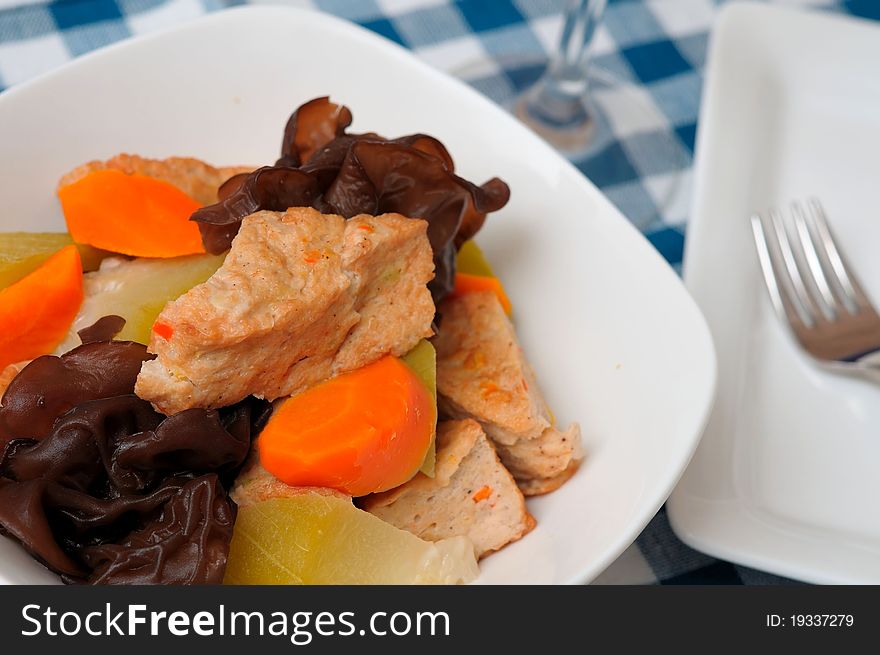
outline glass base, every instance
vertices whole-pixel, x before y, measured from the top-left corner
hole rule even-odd
[[[691,164],[691,153],[645,89],[630,83],[595,65],[590,68],[586,81],[586,92],[576,96],[576,101],[567,93],[553,94],[553,88],[538,84],[547,61],[537,57],[511,57],[499,56],[491,63],[482,62],[461,67],[452,73],[493,98],[568,158],[598,186],[603,189],[638,228],[645,231],[685,219],[688,189],[682,185]],[[499,64],[505,73],[497,72]]]
[[[513,112],[519,119],[556,148],[566,153],[582,151],[593,141],[596,129],[596,122],[593,117],[593,110],[589,107],[586,94],[572,95],[558,91],[551,86],[539,82],[520,96],[513,104]]]

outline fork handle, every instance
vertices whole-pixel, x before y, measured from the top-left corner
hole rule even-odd
[[[828,362],[824,362],[824,366],[836,373],[867,380],[875,383],[880,384],[880,349],[863,357],[853,362],[842,363],[837,364]]]

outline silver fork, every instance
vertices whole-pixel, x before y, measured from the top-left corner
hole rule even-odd
[[[792,203],[788,222],[778,210],[752,216],[751,223],[763,276],[775,311],[789,326],[804,350],[821,363],[839,372],[853,374],[880,382],[880,317],[847,263],[833,236],[824,211],[818,200],[811,199],[804,203]]]

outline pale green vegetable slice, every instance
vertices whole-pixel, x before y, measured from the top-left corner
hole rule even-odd
[[[228,557],[224,584],[452,584],[470,581],[478,575],[478,569],[472,542],[465,537],[456,537],[434,543],[425,541],[355,507],[348,499],[316,493],[306,493],[297,496],[273,499],[239,508]]]
[[[402,359],[416,374],[433,397],[435,410],[437,406],[436,377],[436,351],[431,343],[423,339],[409,352]],[[435,444],[436,430],[419,472],[434,478],[434,472],[436,453]]]
[[[468,240],[462,245],[457,254],[456,269],[458,272],[487,277],[495,277],[494,273],[488,261],[476,243],[472,240]]]
[[[166,304],[207,279],[219,268],[224,259],[224,255],[193,255],[183,257],[164,259],[139,258],[130,260],[115,257],[105,260],[99,270],[84,276],[84,288],[85,298],[68,336],[55,352],[64,352],[79,345],[78,330],[89,326],[102,317],[108,315],[118,315],[127,320],[122,332],[115,338],[148,344],[153,323]]]
[[[73,242],[69,234],[63,233],[0,232],[0,290],[16,282],[35,270],[53,254]],[[84,244],[76,244],[81,256],[84,271],[96,270],[104,258],[111,254]]]

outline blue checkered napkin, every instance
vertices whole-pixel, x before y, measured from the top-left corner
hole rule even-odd
[[[720,0],[611,0],[594,43],[594,64],[601,73],[627,82],[627,91],[647,109],[635,115],[617,112],[601,117],[610,136],[594,152],[573,158],[574,163],[604,191],[675,267],[681,262],[690,190],[690,171],[708,34]],[[563,0],[288,0],[287,4],[320,9],[354,21],[409,48],[428,63],[460,77],[505,107],[542,73],[544,59],[558,41]],[[241,2],[237,0],[0,0],[0,89],[22,82],[91,50],[127,37],[171,26]],[[685,547],[674,535],[662,510],[628,551],[598,579],[602,583],[686,583],[769,584],[786,580],[714,559]],[[865,17],[880,19],[880,0],[800,0],[804,3],[829,5]],[[591,93],[599,107],[615,107],[615,87],[596,83]]]

